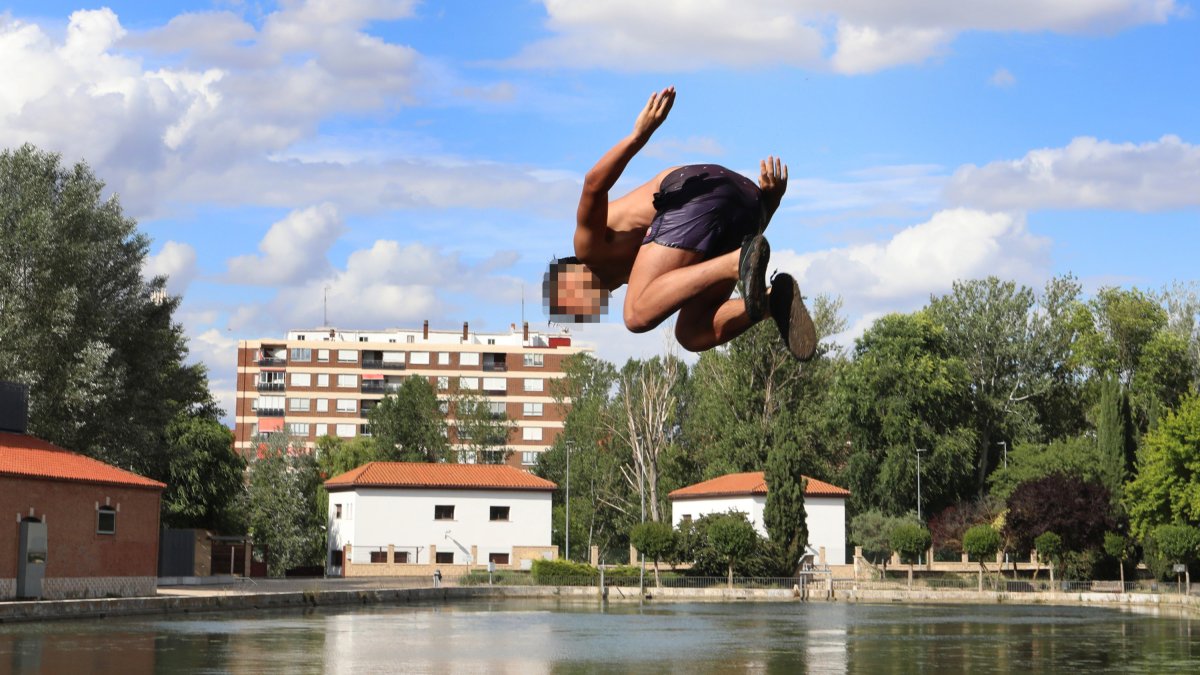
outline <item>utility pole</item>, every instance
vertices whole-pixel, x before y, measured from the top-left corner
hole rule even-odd
[[[928,451],[925,449],[920,449],[916,449],[917,457],[917,509],[918,521],[922,521],[921,510],[921,501],[920,478],[921,478],[920,463],[921,454]],[[918,557],[918,564],[923,564],[921,554]]]

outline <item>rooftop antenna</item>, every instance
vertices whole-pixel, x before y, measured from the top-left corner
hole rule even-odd
[[[327,315],[327,299],[328,291],[330,287],[327,285],[324,286],[323,307],[323,325],[327,327],[329,325]]]
[[[521,294],[521,320],[523,325],[525,321],[525,298],[524,293],[526,284],[522,283]]]

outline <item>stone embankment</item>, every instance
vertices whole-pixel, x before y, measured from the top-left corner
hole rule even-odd
[[[307,584],[302,582],[261,583],[253,589],[163,589],[153,597],[16,602],[0,602],[0,624],[65,619],[97,619],[120,616],[185,615],[194,613],[278,610],[363,605],[400,605],[418,603],[438,603],[477,599],[556,598],[578,601],[599,601],[599,590],[594,587],[522,586],[451,586],[436,588],[339,587],[339,581],[315,581]],[[1199,597],[1175,594],[1070,592],[1015,593],[959,590],[836,590],[831,597],[821,589],[805,595],[790,589],[660,588],[647,587],[642,598],[637,587],[607,587],[608,602],[791,602],[818,601],[874,603],[971,604],[1018,604],[1102,606],[1136,609],[1194,612],[1200,610]]]

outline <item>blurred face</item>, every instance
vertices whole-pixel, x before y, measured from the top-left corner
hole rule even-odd
[[[564,314],[598,316],[601,312],[603,302],[607,295],[607,291],[599,287],[598,282],[592,272],[582,265],[569,265],[565,271],[561,273],[558,279],[558,306]]]

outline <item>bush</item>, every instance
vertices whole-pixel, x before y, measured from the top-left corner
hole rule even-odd
[[[889,534],[889,540],[891,548],[899,553],[904,560],[912,562],[930,547],[931,539],[930,531],[917,523],[901,521],[894,526]]]
[[[1179,563],[1190,564],[1196,560],[1198,547],[1200,547],[1200,532],[1197,528],[1185,525],[1161,525],[1152,529],[1145,546],[1145,561],[1149,570],[1158,579],[1174,579],[1173,565]]]
[[[1033,545],[1037,552],[1040,560],[1049,561],[1056,561],[1062,553],[1062,538],[1054,532],[1047,531],[1037,536],[1033,541]]]
[[[999,551],[1002,542],[1000,533],[990,525],[976,525],[967,530],[963,537],[963,551],[980,563],[985,563]]]
[[[598,578],[600,570],[587,564],[564,560],[535,560],[532,564],[531,572],[534,583],[539,584],[553,584],[563,579],[587,579]]]

